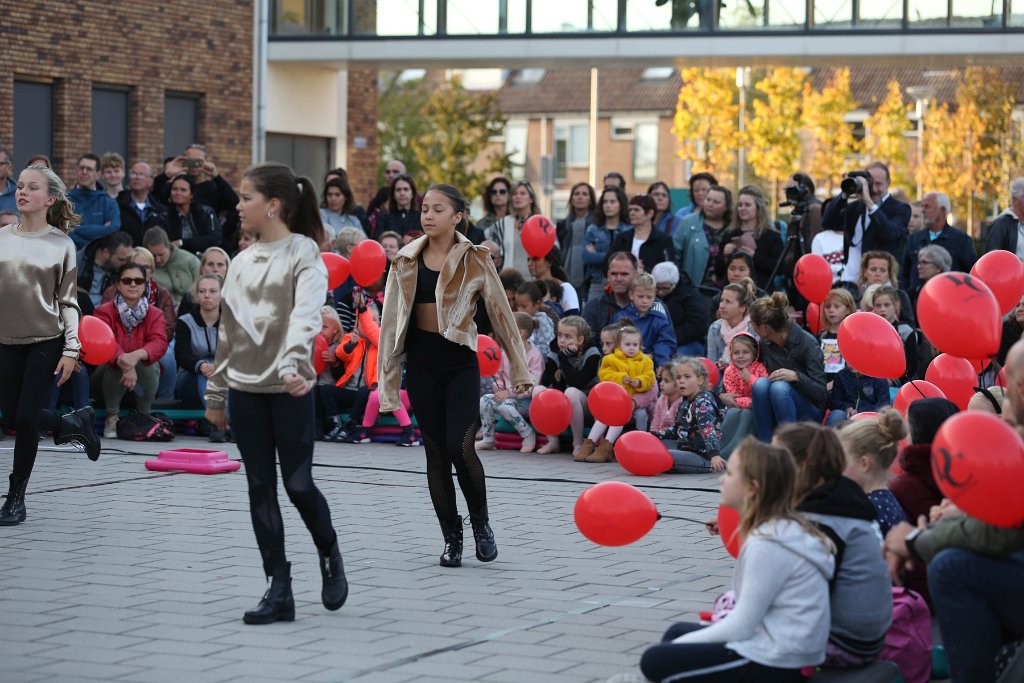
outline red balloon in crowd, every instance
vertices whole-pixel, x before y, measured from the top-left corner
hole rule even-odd
[[[821,332],[822,327],[821,312],[820,305],[816,303],[809,303],[806,310],[805,317],[805,321],[808,329],[812,334],[816,335]]]
[[[897,379],[906,372],[906,359],[903,343],[895,327],[881,316],[866,312],[856,312],[844,319],[838,329],[838,345],[846,363],[855,370],[867,376],[886,379]]]
[[[590,487],[579,496],[574,508],[574,519],[578,529],[588,539],[598,544],[608,546],[621,546],[634,542],[648,533],[660,516],[653,502],[641,491],[626,483],[614,481],[606,481]]]
[[[793,280],[799,292],[811,303],[820,304],[824,301],[832,287],[833,277],[831,266],[820,254],[805,254],[796,262],[793,273]]]
[[[929,381],[921,380],[912,380],[899,388],[893,403],[893,408],[906,418],[908,408],[911,403],[924,398],[947,398],[944,392],[937,386]]]
[[[674,466],[674,462],[665,445],[659,438],[649,432],[637,431],[632,431],[621,435],[614,445],[614,451],[617,462],[630,473],[641,476],[650,476],[664,473]]]
[[[328,275],[328,289],[333,290],[340,286],[348,279],[350,272],[349,260],[340,255],[332,252],[324,252],[321,255],[327,269]]]
[[[1024,498],[1020,494],[1020,482],[1024,480],[1024,443],[1013,428],[998,416],[981,411],[957,413],[942,424],[932,443],[932,471],[941,491],[968,515],[997,526],[1011,528],[1019,527],[1024,521]]]
[[[327,368],[327,362],[323,357],[323,353],[328,350],[329,345],[327,339],[321,334],[317,334],[314,338],[314,346],[312,360],[312,364],[315,372],[318,376]]]
[[[532,399],[529,409],[530,422],[537,431],[546,435],[559,435],[570,425],[572,414],[572,408],[569,400],[562,391],[555,389],[545,389]]]
[[[534,215],[526,219],[521,232],[521,243],[530,257],[543,258],[551,251],[556,241],[556,227],[547,217],[540,215]]]
[[[103,320],[91,315],[86,315],[81,318],[78,329],[78,335],[81,346],[80,355],[80,360],[89,365],[98,366],[108,363],[115,355],[117,346],[113,331]]]
[[[603,381],[592,388],[588,396],[588,408],[595,419],[609,426],[623,426],[628,423],[632,416],[633,409],[632,400],[624,387],[613,382]]]
[[[352,277],[360,286],[368,287],[378,280],[385,269],[387,260],[384,250],[381,244],[375,240],[367,239],[355,245],[351,252],[349,262]]]
[[[968,403],[974,393],[973,389],[977,384],[977,376],[968,360],[943,353],[934,358],[926,370],[925,379],[943,392],[947,398],[965,411]]]
[[[718,509],[718,514],[717,518],[720,535],[724,546],[730,555],[735,558],[738,558],[741,547],[741,539],[738,530],[740,519],[740,513],[736,510],[721,504]]]
[[[1000,312],[1004,315],[1010,312],[1017,305],[1024,293],[1024,265],[1014,253],[1004,250],[994,250],[983,255],[974,265],[970,274],[983,281],[991,290],[997,301]]]
[[[919,324],[927,339],[942,352],[963,358],[990,358],[998,353],[1002,333],[1000,308],[995,297],[986,284],[977,278],[961,272],[950,272],[934,276],[925,283],[919,295],[917,309]]]
[[[720,375],[719,369],[715,362],[706,357],[699,358],[699,359],[706,369],[708,374],[709,387],[713,387],[717,385],[719,381]]]
[[[981,359],[965,358],[971,365],[976,375],[981,375],[986,367],[989,365],[989,361],[986,359]]]
[[[857,413],[850,417],[850,421],[877,420],[879,416],[879,412],[869,411],[864,411],[866,412]]]
[[[500,347],[494,339],[487,335],[478,335],[477,344],[477,355],[480,368],[480,373],[482,377],[491,377],[495,375],[500,368],[502,356],[502,351]]]

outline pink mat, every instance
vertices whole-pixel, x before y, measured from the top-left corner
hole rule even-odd
[[[236,471],[241,467],[241,462],[230,460],[226,452],[201,449],[182,448],[178,449],[161,451],[155,459],[146,460],[145,465],[146,469],[153,471],[162,471],[181,470],[189,473],[204,474],[213,474]]]

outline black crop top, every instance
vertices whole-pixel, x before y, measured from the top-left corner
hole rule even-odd
[[[436,303],[436,297],[435,292],[440,272],[432,270],[426,266],[421,252],[418,257],[418,267],[417,280],[414,298],[414,304]]]

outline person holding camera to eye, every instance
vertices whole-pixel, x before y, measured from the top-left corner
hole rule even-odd
[[[165,161],[164,172],[154,179],[153,191],[165,204],[170,205],[171,180],[183,174],[190,176],[193,185],[192,194],[195,203],[211,207],[218,216],[222,227],[222,239],[221,246],[231,253],[238,242],[238,214],[235,208],[239,201],[238,195],[232,187],[220,174],[216,165],[207,158],[205,145],[194,143],[188,146],[183,154]]]
[[[908,236],[908,226],[911,214],[910,206],[893,198],[889,192],[891,177],[888,168],[883,162],[872,162],[865,171],[853,171],[845,175],[841,183],[841,192],[826,206],[822,219],[822,225],[842,226],[844,232],[843,267],[839,277],[841,281],[855,283],[858,278],[862,253],[870,251],[885,251],[891,253],[899,264],[902,260]]]

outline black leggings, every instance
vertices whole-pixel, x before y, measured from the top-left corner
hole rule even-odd
[[[64,348],[64,338],[60,337],[52,340],[23,345],[10,345],[0,344],[0,408],[7,426],[16,430],[12,479],[24,480],[29,478],[32,472],[38,449],[40,429],[56,429],[57,417],[55,412],[46,409],[54,383],[54,373]]]
[[[475,353],[467,347],[448,341],[439,334],[426,332],[410,326],[407,338],[406,386],[410,402],[422,432],[427,461],[428,487],[435,512],[443,529],[451,529],[457,522],[458,513],[451,471],[453,464],[471,515],[482,522],[488,519],[484,470],[475,450],[475,434],[479,425],[479,364]]]
[[[675,681],[719,683],[800,683],[805,680],[798,669],[785,669],[761,665],[747,659],[726,647],[724,643],[683,643],[675,644],[670,641],[684,634],[704,628],[701,624],[677,623],[668,629],[664,635],[661,644],[650,647],[644,653],[641,660],[641,670],[649,680],[666,683]]]
[[[250,510],[254,530],[267,576],[286,561],[283,524],[277,496],[275,453],[279,457],[282,477],[287,494],[299,512],[318,549],[324,553],[330,550],[336,538],[326,500],[314,484],[311,473],[314,442],[314,409],[312,392],[297,398],[284,393],[258,394],[231,389],[228,402],[233,432],[242,456],[249,488]]]

